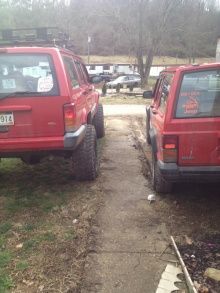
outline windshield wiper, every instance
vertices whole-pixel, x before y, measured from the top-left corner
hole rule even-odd
[[[1,95],[3,94],[0,94],[0,99],[4,99],[4,98],[17,96],[21,95],[32,94],[30,95],[35,94],[33,95],[37,94],[41,94],[39,92],[27,91],[15,91],[17,92],[13,92],[5,94]]]

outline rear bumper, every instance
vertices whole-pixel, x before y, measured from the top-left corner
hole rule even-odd
[[[162,176],[166,180],[171,182],[188,181],[198,181],[215,182],[220,180],[220,166],[188,166],[182,167],[179,166],[175,163],[165,163],[161,161],[158,161],[157,163]]]
[[[86,127],[87,126],[83,125],[76,131],[71,133],[67,133],[63,136],[53,137],[38,137],[28,138],[0,139],[0,157],[11,153],[16,154],[14,153],[32,152],[49,151],[56,150],[67,151],[71,151],[75,150],[85,137]]]

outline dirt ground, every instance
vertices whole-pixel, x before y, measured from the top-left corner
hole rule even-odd
[[[155,293],[161,274],[169,260],[176,261],[172,250],[165,250],[170,242],[170,235],[184,239],[185,235],[193,239],[205,234],[219,232],[220,223],[219,214],[220,203],[219,185],[184,184],[175,186],[174,192],[165,196],[156,195],[156,201],[150,204],[146,197],[153,192],[151,188],[148,164],[139,145],[148,153],[149,149],[145,142],[145,105],[110,105],[105,107],[106,121],[106,137],[99,142],[101,165],[100,177],[94,182],[77,183],[70,175],[71,163],[62,159],[50,158],[35,166],[28,166],[17,160],[2,160],[0,174],[0,293],[8,292],[21,293],[55,292],[78,293],[99,292]]]

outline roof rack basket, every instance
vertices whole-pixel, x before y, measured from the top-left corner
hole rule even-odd
[[[13,46],[50,46],[61,47],[66,48],[72,50],[73,48],[73,44],[68,34],[64,32],[56,27],[38,27],[36,28],[13,29],[6,29],[0,30],[0,47]]]

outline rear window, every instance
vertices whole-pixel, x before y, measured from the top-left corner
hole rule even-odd
[[[211,70],[209,71],[203,71],[192,73],[188,73],[184,75],[181,86],[177,104],[176,113],[176,118],[187,118],[210,117],[220,117],[220,70]]]
[[[58,95],[58,87],[53,64],[52,60],[50,55],[44,54],[0,54],[0,96],[4,96],[5,94],[16,93],[28,94],[40,96],[47,95]]]

